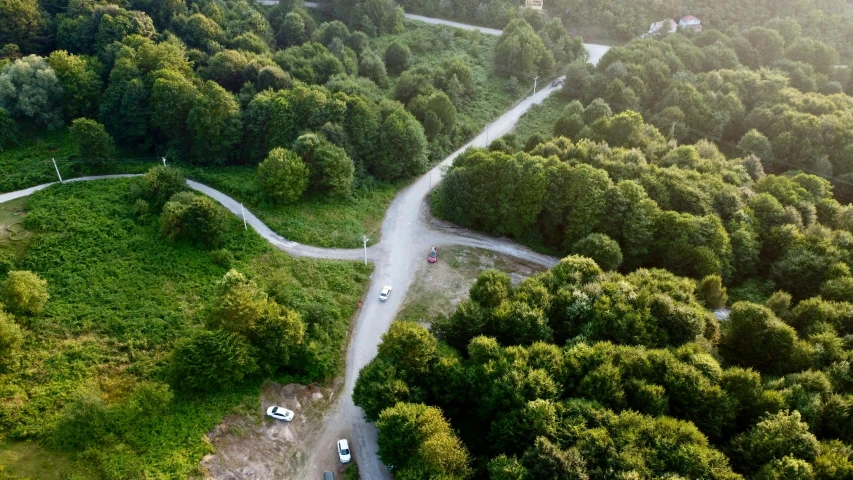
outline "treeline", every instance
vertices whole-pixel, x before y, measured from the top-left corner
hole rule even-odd
[[[850,273],[851,208],[833,200],[831,183],[817,176],[795,172],[782,175],[766,175],[757,156],[728,160],[710,142],[702,141],[693,146],[667,147],[654,127],[645,124],[637,113],[627,111],[611,118],[604,102],[595,102],[585,109],[577,104],[571,105],[579,118],[585,114],[594,127],[583,126],[591,138],[574,143],[562,137],[543,143],[529,142],[527,151],[517,151],[509,136],[494,143],[491,151],[471,149],[457,159],[433,197],[433,209],[439,216],[464,226],[542,246],[560,254],[576,253],[589,255],[606,268],[628,271],[641,267],[657,267],[697,279],[718,274],[728,283],[747,287],[742,293],[772,292],[775,285],[802,299],[833,289],[836,282],[853,285]],[[583,120],[568,125],[576,130]]]
[[[399,44],[390,52],[373,52],[368,36],[339,21],[316,24],[314,18],[297,5],[284,2],[264,15],[255,2],[138,2],[128,8],[111,4],[72,3],[52,10],[33,7],[50,28],[48,38],[34,39],[32,29],[18,28],[28,1],[10,6],[14,14],[0,21],[0,44],[7,42],[0,60],[0,120],[3,144],[14,144],[19,129],[59,128],[74,121],[83,122],[75,132],[79,155],[97,166],[114,157],[117,146],[202,165],[257,164],[276,148],[292,149],[299,135],[312,134],[346,153],[351,183],[335,190],[346,194],[353,182],[371,175],[383,180],[405,179],[423,171],[429,151],[423,125],[402,105],[383,98],[375,84],[387,84],[386,59],[392,69],[408,63],[408,48]],[[437,92],[429,92],[438,115],[420,114],[431,139],[453,130],[455,108],[446,95],[436,103]],[[369,19],[380,26],[368,29],[373,35],[399,31],[403,24],[395,19],[392,26],[383,26],[383,10],[364,5],[365,16],[353,25],[365,28]],[[301,157],[309,167],[313,159]],[[323,176],[316,167],[311,175]]]
[[[835,47],[846,59],[853,55],[849,40],[853,32],[853,22],[846,13],[847,3],[843,0],[818,0],[796,1],[761,0],[752,2],[741,2],[732,0],[710,3],[703,0],[688,0],[678,3],[662,0],[618,0],[614,1],[592,0],[557,0],[544,3],[544,12],[530,9],[522,9],[523,3],[512,0],[453,0],[449,1],[429,0],[397,0],[410,13],[445,18],[488,27],[503,29],[514,19],[522,16],[532,25],[545,22],[549,17],[560,18],[569,29],[622,40],[630,40],[647,32],[651,23],[670,18],[677,20],[685,14],[699,17],[705,29],[715,29],[734,36],[744,30],[754,27],[771,25],[779,19],[788,19],[809,36]]]
[[[565,20],[571,27],[584,28],[595,27],[602,33],[628,40],[647,32],[650,24],[668,18],[678,19],[684,15],[693,15],[699,18],[706,29],[711,28],[735,35],[744,30],[758,26],[766,26],[781,18],[791,19],[810,36],[835,47],[848,59],[853,52],[848,40],[853,32],[853,22],[846,13],[847,2],[843,0],[810,0],[802,1],[780,0],[762,0],[747,2],[728,0],[711,3],[701,0],[686,0],[677,4],[663,0],[619,0],[613,1],[591,0],[557,0],[545,4],[546,8],[558,16],[568,9]]]
[[[666,136],[691,144],[700,138],[712,138],[736,155],[757,154],[771,172],[778,173],[797,168],[839,180],[837,187],[842,198],[849,199],[851,189],[845,185],[853,171],[849,153],[853,140],[850,136],[851,99],[845,94],[834,66],[838,57],[833,48],[801,34],[798,26],[790,21],[778,20],[771,28],[755,27],[733,38],[712,30],[693,38],[682,35],[672,35],[662,39],[635,40],[626,46],[611,49],[595,68],[580,64],[570,65],[565,87],[561,91],[562,98],[587,103],[598,97],[605,99],[614,111],[634,110],[640,112]]]
[[[724,301],[725,293],[714,280],[698,283],[661,270],[638,270],[630,274],[606,273],[588,258],[574,256],[514,287],[507,275],[494,271],[483,272],[453,316],[434,319],[431,329],[397,321],[383,338],[378,355],[359,375],[353,399],[379,427],[379,455],[405,478],[468,478],[471,474],[494,479],[558,478],[773,478],[844,479],[853,474],[852,385],[849,381],[851,294],[838,303],[817,297],[795,303],[787,293],[779,291],[764,305],[738,301],[722,326],[702,305]],[[411,424],[420,432],[440,431],[447,422],[459,436],[444,440],[445,449],[437,450],[429,435],[411,432]]]

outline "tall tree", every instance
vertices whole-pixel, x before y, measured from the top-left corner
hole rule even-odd
[[[399,403],[393,407],[383,411],[376,423],[378,430],[379,457],[385,464],[394,465],[395,474],[401,478],[423,479],[432,478],[444,478],[450,480],[462,480],[469,477],[472,471],[468,464],[468,454],[461,442],[454,434],[439,409],[421,404]]]
[[[113,140],[106,131],[103,125],[93,120],[85,118],[78,118],[73,121],[70,128],[70,132],[74,141],[79,158],[84,159],[89,163],[96,166],[102,166],[114,157],[115,153],[115,148]]]
[[[529,24],[522,19],[515,19],[508,24],[501,35],[495,47],[494,58],[496,72],[500,75],[508,78],[513,76],[523,84],[537,76],[547,76],[554,70],[554,56],[545,46],[541,39]]]
[[[298,200],[305,191],[309,183],[310,175],[310,168],[303,161],[298,154],[286,149],[280,147],[272,149],[266,159],[258,166],[257,175],[258,184],[266,197],[277,203],[292,203]]]
[[[0,108],[4,108],[11,113],[13,117],[30,119],[38,124],[53,129],[62,125],[62,115],[59,107],[63,92],[62,86],[55,72],[44,58],[34,55],[29,55],[14,62],[5,64],[0,69]]]
[[[242,123],[240,106],[235,97],[213,81],[206,81],[203,86],[188,116],[187,127],[190,133],[191,143],[191,155],[194,161],[201,164],[223,164],[229,159],[242,136]]]

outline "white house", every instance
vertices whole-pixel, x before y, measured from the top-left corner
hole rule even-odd
[[[702,27],[701,22],[696,16],[688,15],[681,18],[678,25],[680,29],[690,30],[696,32],[702,32]]]
[[[526,7],[538,10],[542,10],[543,8],[543,0],[526,0]]]
[[[667,32],[668,33],[675,33],[678,28],[678,24],[672,19],[668,19],[653,23],[650,26],[648,34],[649,35]]]

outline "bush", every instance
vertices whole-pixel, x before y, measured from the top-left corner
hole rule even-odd
[[[15,264],[16,260],[15,255],[11,250],[4,249],[0,249],[0,275],[3,275],[10,271],[14,269]]]
[[[223,330],[211,331],[204,330],[197,333],[190,339],[177,347],[172,354],[170,361],[172,384],[176,389],[183,391],[203,392],[224,391],[234,388],[258,370],[257,363],[251,352],[251,346],[240,336]]]
[[[298,200],[306,190],[310,176],[309,169],[297,154],[289,150],[280,147],[272,150],[264,161],[258,166],[257,173],[258,183],[265,197],[276,203],[292,203]]]
[[[159,220],[161,233],[170,241],[185,240],[206,246],[217,246],[223,242],[227,225],[225,214],[221,208],[210,198],[194,194],[190,192],[181,192],[174,195],[164,206]]]
[[[84,118],[78,118],[71,123],[70,131],[75,143],[79,157],[86,160],[90,164],[98,166],[102,166],[114,157],[115,153],[115,147],[112,139],[106,131],[104,126],[96,121]]]
[[[698,298],[702,301],[706,308],[714,310],[725,307],[727,300],[727,293],[726,289],[722,284],[722,278],[718,275],[709,275],[702,280],[698,288]]]
[[[398,41],[394,41],[385,49],[385,64],[388,72],[395,74],[399,74],[408,68],[411,57],[411,53],[408,47]]]
[[[23,333],[20,327],[14,321],[12,316],[0,309],[0,364],[8,364],[9,360],[14,357],[23,340]]]
[[[151,168],[142,178],[143,189],[142,194],[143,198],[149,203],[150,208],[156,211],[160,211],[165,203],[176,194],[187,189],[186,179],[180,171],[170,166],[163,165]]]
[[[616,270],[621,265],[623,258],[619,244],[608,236],[603,234],[590,234],[574,244],[572,248],[572,254],[590,258],[596,262],[603,270],[608,271]]]
[[[40,313],[43,309],[49,297],[47,289],[47,282],[34,273],[29,271],[11,271],[0,286],[0,299],[12,313],[22,315],[31,315]]]

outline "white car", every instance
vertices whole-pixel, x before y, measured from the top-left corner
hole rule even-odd
[[[341,463],[345,464],[350,462],[351,458],[351,453],[349,449],[348,443],[346,439],[342,439],[337,442],[337,447],[338,453]]]
[[[266,412],[267,416],[271,417],[278,420],[291,421],[294,417],[294,412],[285,408],[276,406],[270,406]]]
[[[391,292],[392,288],[391,286],[384,286],[380,294],[379,299],[382,301],[387,301],[388,298]]]

